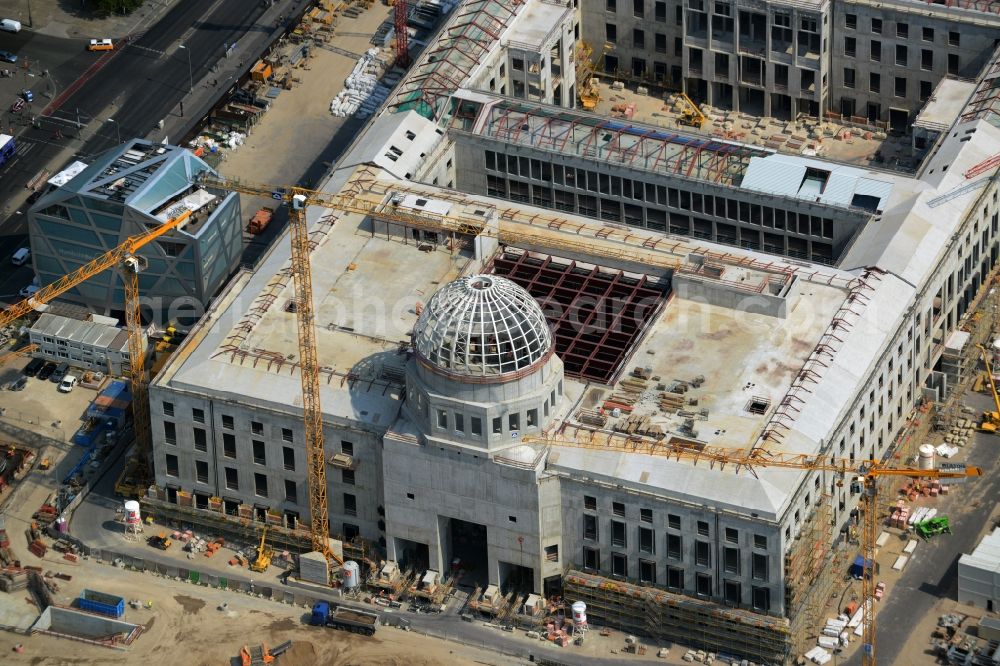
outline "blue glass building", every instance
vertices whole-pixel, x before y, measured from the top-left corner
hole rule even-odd
[[[186,225],[145,246],[139,253],[147,260],[147,268],[140,274],[139,283],[144,311],[162,322],[198,316],[239,264],[243,245],[240,203],[238,193],[211,193],[192,183],[197,175],[212,168],[185,148],[158,144],[136,139],[108,151],[63,185],[48,190],[28,212],[31,256],[40,285],[51,283],[129,238],[188,210],[193,211]],[[124,311],[124,288],[117,271],[107,271],[68,291],[61,298],[101,314],[118,315]]]

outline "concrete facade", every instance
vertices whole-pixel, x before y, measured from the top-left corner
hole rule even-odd
[[[736,2],[711,0],[585,0],[581,3],[583,40],[594,46],[597,69],[613,79],[683,90],[695,100],[720,108],[788,119],[804,114],[815,118],[826,111],[865,121],[885,123],[904,132],[920,106],[929,99],[934,88],[944,76],[975,77],[984,65],[1000,31],[1000,21],[995,14],[959,6],[918,5],[902,0],[876,3],[841,0],[809,2]],[[600,46],[608,44],[601,58]]]
[[[460,190],[535,205],[637,227],[822,263],[834,263],[870,216],[866,211],[765,194],[666,173],[654,174],[638,168],[617,165],[605,160],[514,145],[483,137],[455,134],[456,187]],[[518,168],[520,164],[540,167],[534,170]]]
[[[698,446],[863,460],[883,459],[920,399],[945,397],[958,376],[946,356],[1000,255],[997,179],[984,171],[979,181],[965,176],[1000,151],[1000,111],[974,102],[993,80],[964,83],[965,100],[943,112],[923,139],[931,145],[914,174],[784,155],[728,141],[722,158],[702,138],[673,131],[663,140],[652,128],[520,101],[514,105],[485,90],[481,71],[466,76],[444,103],[433,97],[396,99],[396,109],[438,122],[441,139],[405,171],[414,178],[367,174],[369,190],[349,190],[378,216],[384,206],[450,215],[482,233],[434,234],[435,242],[411,246],[426,231],[375,238],[387,220],[342,214],[330,230],[314,219],[327,456],[346,451],[354,466],[355,514],[348,515],[345,491],[333,461],[328,468],[332,532],[348,526],[384,546],[386,557],[447,573],[456,552],[455,520],[482,526],[487,580],[495,585],[530,568],[530,588],[540,593],[570,568],[697,598],[720,610],[726,606],[805,622],[805,603],[789,601],[803,581],[790,564],[802,545],[821,532],[824,546],[851,536],[861,488],[847,474],[756,468],[753,475],[568,438],[587,431],[580,414],[600,410],[622,382],[609,387],[562,376],[558,353],[502,378],[451,372],[422,358],[420,319],[437,293],[482,271],[496,242],[593,271],[595,260],[637,263],[673,284],[668,307],[629,352],[628,367],[650,368],[657,382],[706,382],[698,405],[684,403],[684,416],[654,410],[662,434]],[[305,516],[306,504],[256,495],[253,474],[304,481],[293,320],[281,306],[289,301],[287,264],[279,249],[210,314],[151,387],[157,481]],[[581,6],[586,40],[587,18],[609,14],[630,31],[618,30],[618,43],[605,56],[623,57],[622,35],[658,29],[679,39],[679,81],[704,80],[706,94],[817,114],[847,94],[824,69],[837,42],[840,16],[831,2],[687,4],[605,1]],[[692,68],[689,50],[763,60],[760,81],[722,81]],[[392,311],[378,322],[330,304],[359,283],[366,299],[392,301]],[[329,189],[346,191],[356,165],[386,151],[378,137],[361,134],[352,166],[335,170]],[[931,16],[937,12],[986,25],[993,19],[954,7],[912,5]],[[186,409],[205,410],[207,446],[199,449]],[[449,350],[482,346],[482,335],[444,335]],[[293,444],[294,470],[273,470],[286,442]],[[684,161],[693,151],[713,165],[737,153],[726,169]],[[503,37],[486,68],[509,62]],[[390,136],[393,101],[382,115],[379,136]],[[905,39],[888,10],[881,30]],[[776,68],[788,67],[788,90],[774,83]],[[909,42],[920,42],[925,25],[907,25]],[[597,127],[588,144],[567,132]],[[555,432],[564,442],[541,443],[531,436]],[[205,460],[208,482],[197,478],[196,460]],[[398,397],[379,380],[403,385]],[[901,3],[886,5],[899,15],[909,10]],[[814,90],[800,84],[815,71]]]
[[[156,485],[168,489],[168,500],[180,489],[194,494],[196,507],[204,507],[212,496],[223,500],[227,514],[234,515],[239,504],[253,505],[256,509],[254,518],[263,522],[267,511],[283,516],[283,523],[290,528],[309,518],[308,471],[303,443],[304,433],[301,415],[290,411],[280,413],[262,406],[175,391],[164,391],[154,385],[150,391],[152,429],[155,442],[154,463]],[[358,536],[377,542],[381,538],[379,510],[383,493],[379,433],[353,427],[342,420],[338,423],[327,423],[324,429],[329,457],[346,453],[328,466],[328,501],[332,535]]]

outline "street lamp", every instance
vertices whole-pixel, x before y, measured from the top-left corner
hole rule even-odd
[[[188,58],[189,68],[189,93],[193,92],[193,72],[191,60],[190,50],[184,45],[178,45],[178,48],[185,50]]]
[[[122,143],[120,135],[120,127],[118,123],[113,119],[110,118],[105,121],[114,124],[116,131],[117,140],[118,144]]]

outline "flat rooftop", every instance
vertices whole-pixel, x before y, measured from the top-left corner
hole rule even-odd
[[[329,414],[377,427],[391,425],[397,409],[410,334],[420,306],[443,284],[459,277],[469,262],[469,254],[415,242],[398,235],[374,234],[371,222],[356,214],[336,214],[315,207],[308,212],[313,226],[312,239],[318,243],[312,259],[313,294],[324,410]],[[192,342],[183,346],[155,381],[175,388],[230,396],[283,411],[301,407],[297,333],[293,302],[294,292],[291,276],[289,239],[287,230],[254,274],[243,274],[233,282],[190,336]]]
[[[522,47],[537,48],[545,46],[555,38],[558,38],[558,29],[564,20],[572,11],[568,5],[537,1],[530,1],[518,14],[511,27],[508,34],[513,39],[505,40],[512,48]]]
[[[742,143],[788,155],[819,156],[846,164],[884,168],[912,173],[921,157],[913,152],[910,137],[896,137],[846,124],[831,116],[820,121],[813,119],[792,120],[765,116],[751,108],[744,107],[737,111],[702,104],[698,105],[705,115],[705,123],[700,129],[678,124],[678,120],[687,107],[676,93],[666,93],[662,97],[653,93],[641,95],[631,89],[615,90],[611,88],[612,78],[599,75],[598,87],[601,97],[594,111],[599,115],[614,120],[626,120],[672,130],[680,129],[692,135]]]
[[[312,261],[323,407],[328,419],[374,430],[387,429],[397,422],[410,334],[420,309],[442,284],[489,265],[497,257],[529,254],[566,264],[588,265],[599,273],[657,286],[654,307],[623,345],[609,380],[567,378],[566,434],[586,429],[681,438],[697,446],[719,446],[749,450],[768,431],[767,448],[776,452],[815,454],[824,448],[841,415],[849,413],[858,388],[904,310],[913,288],[892,276],[877,277],[784,260],[757,252],[615,226],[586,218],[396,179],[360,166],[354,179],[339,171],[331,184],[388,215],[404,209],[427,219],[443,214],[460,218],[462,228],[495,229],[474,240],[469,235],[415,241],[414,229],[368,217],[313,208],[307,212],[315,248]],[[286,230],[254,274],[242,273],[217,301],[154,382],[294,415],[300,410],[297,337]],[[549,467],[570,474],[591,477],[616,474],[636,488],[711,501],[739,511],[779,517],[797,489],[801,473],[794,470],[758,470],[758,478],[650,456],[556,447]],[[545,283],[537,262],[521,262],[522,278]],[[862,289],[866,290],[847,318],[842,308]],[[605,407],[603,423],[589,418]],[[798,411],[786,411],[792,395]],[[631,376],[637,367],[646,380]]]
[[[783,318],[739,310],[689,299],[675,293],[652,324],[642,342],[635,351],[627,374],[610,388],[594,387],[584,399],[582,410],[604,407],[606,413],[621,404],[622,417],[609,419],[604,429],[626,432],[629,420],[646,419],[652,432],[694,440],[712,446],[749,450],[799,373],[849,293],[845,288],[796,280],[790,286],[786,297],[793,305],[789,316]],[[637,367],[648,378],[640,390],[641,379],[629,375]],[[583,425],[576,417],[571,422]]]

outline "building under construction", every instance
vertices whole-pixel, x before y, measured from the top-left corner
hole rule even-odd
[[[402,570],[461,571],[480,586],[585,600],[598,622],[761,662],[779,663],[796,649],[792,639],[824,612],[834,574],[833,546],[854,523],[860,487],[841,474],[793,469],[723,467],[630,452],[627,442],[658,441],[692,450],[721,446],[763,458],[779,453],[881,460],[918,400],[947,395],[954,379],[941,364],[947,338],[960,327],[1000,254],[996,174],[1000,129],[993,93],[1000,65],[992,54],[975,81],[942,80],[950,96],[928,101],[917,127],[925,148],[914,173],[863,167],[590,114],[575,108],[574,25],[604,20],[551,0],[463,2],[323,183],[322,191],[350,195],[351,211],[311,208],[312,273],[328,472],[330,530],[348,542],[365,539]],[[293,287],[287,239],[278,243],[253,273],[241,273],[229,284],[150,386],[156,484],[148,494],[193,516],[267,522],[279,541],[303,536],[309,509]]]

